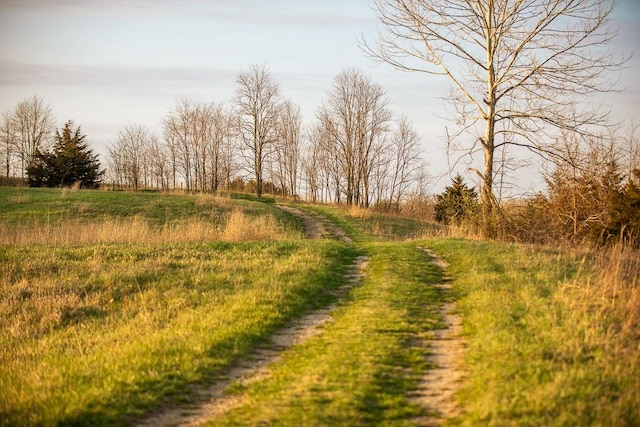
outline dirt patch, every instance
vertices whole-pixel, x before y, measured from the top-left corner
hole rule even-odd
[[[301,211],[298,209],[288,206],[281,205],[277,205],[278,208],[289,213],[302,220],[305,231],[306,237],[310,239],[319,239],[323,238],[326,234],[326,230],[323,225],[322,222]]]
[[[414,397],[416,402],[425,407],[429,416],[418,420],[421,426],[440,426],[446,419],[461,415],[462,409],[456,399],[456,394],[465,378],[464,359],[466,343],[462,336],[462,316],[456,312],[456,303],[445,303],[440,310],[443,318],[444,328],[435,330],[433,339],[426,343],[430,353],[425,359],[436,367],[427,370],[420,382]],[[446,271],[448,264],[437,256],[434,252],[428,249],[422,249],[433,258],[431,262]],[[443,283],[435,285],[445,291],[449,291],[451,287],[449,282],[447,278]]]

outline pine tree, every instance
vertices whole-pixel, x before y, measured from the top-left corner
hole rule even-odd
[[[62,130],[56,130],[52,152],[38,151],[28,169],[29,186],[64,187],[79,183],[81,188],[97,188],[101,181],[104,171],[100,169],[100,163],[97,155],[90,149],[85,141],[86,135],[82,135],[80,125],[74,130],[72,120],[66,122]]]
[[[448,224],[460,224],[463,220],[468,219],[478,212],[479,207],[478,196],[475,189],[468,187],[463,181],[462,176],[458,174],[453,179],[451,186],[446,187],[445,192],[437,196],[437,201],[435,207],[435,217],[436,221]]]

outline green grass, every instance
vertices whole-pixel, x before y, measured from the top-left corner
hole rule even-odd
[[[279,210],[275,209],[268,202],[256,203],[257,200],[249,195],[233,194],[229,197],[217,197],[206,194],[199,195],[181,194],[169,194],[157,192],[132,192],[31,188],[0,187],[0,224],[27,224],[53,222],[63,222],[73,218],[88,222],[107,219],[140,217],[152,225],[159,226],[175,221],[187,219],[200,219],[217,221],[223,213],[238,209],[254,217],[270,213],[285,219]]]
[[[211,384],[288,321],[336,299],[330,291],[345,283],[344,273],[359,253],[370,256],[364,280],[344,297],[323,332],[286,351],[264,379],[245,385],[233,384],[231,389],[242,403],[211,425],[411,425],[426,411],[409,397],[429,365],[425,360],[428,341],[441,321],[439,309],[443,302],[455,299],[464,318],[467,378],[458,396],[465,413],[445,423],[452,425],[640,426],[639,265],[637,254],[618,255],[594,254],[458,239],[411,239],[432,231],[433,226],[404,218],[324,206],[295,205],[301,209],[314,211],[342,227],[356,243],[350,246],[337,240],[302,241],[300,221],[276,208],[273,199],[258,201],[252,196],[221,197],[143,193],[0,188],[0,230],[43,224],[94,224],[140,221],[157,228],[181,222],[188,227],[206,223],[221,224],[239,211],[237,229],[272,215],[283,229],[272,241],[136,241],[88,243],[0,245],[0,425],[119,424],[134,421],[165,402],[191,401],[193,384]],[[450,294],[432,285],[442,280],[442,273],[419,246],[431,248],[448,261],[453,290]]]
[[[169,245],[119,245],[64,247],[32,246],[0,249],[1,272],[0,309],[2,313],[0,332],[0,419],[4,425],[29,424],[121,423],[127,417],[139,415],[167,397],[183,399],[189,383],[206,382],[290,319],[331,298],[326,292],[343,282],[344,263],[353,257],[353,252],[331,241],[310,243],[292,242],[232,244],[212,243]]]
[[[432,285],[442,280],[441,270],[429,263],[429,256],[412,244],[373,243],[364,247],[370,258],[362,284],[354,289],[334,315],[334,319],[321,334],[294,348],[273,368],[269,379],[249,385],[246,389],[236,386],[235,391],[247,397],[244,403],[210,425],[406,425],[423,413],[423,409],[407,398],[426,368],[425,356],[428,351],[424,345],[432,330],[440,324],[439,306],[448,296]]]
[[[616,327],[624,322],[623,318],[616,319],[616,305],[621,302],[606,297],[603,283],[591,283],[598,275],[589,262],[583,265],[583,255],[571,252],[487,242],[473,242],[461,240],[431,240],[426,243],[444,257],[450,264],[454,290],[459,297],[458,305],[464,317],[464,329],[469,342],[467,358],[468,381],[459,396],[467,412],[462,419],[464,425],[575,426],[640,426],[640,366],[637,352],[638,336],[630,343],[623,343]]]
[[[433,224],[399,216],[367,211],[362,216],[363,210],[354,208],[352,215],[349,209],[334,206],[301,204],[295,206],[301,209],[311,211],[329,219],[345,231],[350,238],[357,242],[362,243],[374,241],[397,241],[413,239],[432,232],[439,227]]]

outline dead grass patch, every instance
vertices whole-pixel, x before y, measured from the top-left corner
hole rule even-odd
[[[348,207],[347,211],[347,215],[353,218],[362,219],[370,219],[371,217],[371,210],[368,208],[363,207],[358,205],[352,205]]]
[[[129,242],[144,243],[192,242],[201,241],[219,241],[238,242],[258,240],[283,240],[288,238],[286,230],[271,213],[253,217],[240,210],[233,210],[230,214],[224,215],[218,223],[201,219],[183,219],[158,226],[153,226],[143,217],[137,216],[88,222],[76,218],[59,222],[35,223],[30,225],[0,224],[0,245],[63,244],[125,243]],[[90,209],[89,205],[81,209]]]

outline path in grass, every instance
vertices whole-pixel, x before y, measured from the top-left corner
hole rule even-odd
[[[293,207],[282,205],[277,205],[278,208],[293,215],[302,221],[304,226],[307,238],[314,239],[318,239],[332,235],[348,244],[352,244],[353,240],[346,234],[344,230],[324,217],[311,211],[305,211],[305,212]]]
[[[270,342],[259,348],[250,356],[225,373],[223,379],[207,387],[193,387],[193,397],[191,401],[182,405],[173,405],[160,408],[137,425],[141,426],[199,425],[222,414],[242,402],[242,397],[226,393],[229,386],[238,383],[244,385],[260,380],[268,376],[268,369],[270,365],[280,359],[283,352],[320,332],[322,325],[331,320],[331,312],[337,308],[338,304],[334,303],[326,307],[314,311],[293,321],[288,327],[282,329],[270,337]],[[350,245],[352,241],[339,227],[291,207],[278,206],[282,209],[302,220],[307,238],[318,239],[325,237],[328,231]],[[348,282],[333,292],[338,302],[351,288],[360,281],[368,257],[362,256],[356,258],[347,275]]]
[[[441,425],[441,420],[461,415],[461,409],[457,401],[456,396],[464,378],[464,363],[465,343],[461,335],[462,331],[462,316],[456,312],[456,302],[450,302],[443,305],[440,310],[443,319],[444,327],[434,331],[434,338],[427,343],[430,350],[427,360],[436,366],[432,369],[427,370],[420,383],[415,395],[416,402],[426,408],[430,417],[425,417],[418,420],[421,425],[430,426]],[[432,262],[446,273],[447,263],[436,255],[432,250],[423,248],[424,251],[432,257]],[[434,285],[447,292],[451,290],[450,279],[444,276],[442,284]]]

